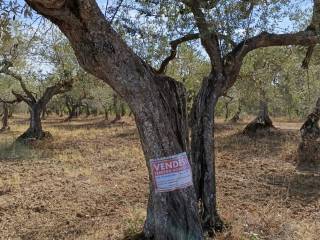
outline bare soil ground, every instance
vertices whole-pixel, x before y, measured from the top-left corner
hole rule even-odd
[[[130,239],[143,228],[148,191],[148,181],[147,172],[136,128],[132,120],[128,119],[120,123],[110,124],[101,118],[76,120],[71,122],[64,122],[58,118],[45,120],[44,128],[52,133],[54,139],[35,144],[31,147],[11,146],[13,140],[27,128],[27,119],[22,117],[15,117],[11,122],[11,131],[0,135],[0,239],[42,240],[49,239],[74,239],[81,240]],[[320,176],[316,174],[296,172],[295,167],[295,153],[299,140],[299,128],[302,123],[274,122],[279,129],[265,137],[251,138],[240,134],[245,124],[229,125],[218,122],[216,137],[218,196],[219,211],[230,228],[216,237],[220,240],[225,239],[256,240],[260,239],[303,240],[320,240]]]

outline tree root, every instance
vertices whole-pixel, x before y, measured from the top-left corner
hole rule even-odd
[[[52,139],[53,138],[50,132],[40,131],[35,131],[31,129],[28,129],[26,132],[19,136],[16,140],[16,142],[26,144],[32,143],[32,142],[40,140]]]

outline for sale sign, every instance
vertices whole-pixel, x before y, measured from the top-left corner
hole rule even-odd
[[[154,187],[156,192],[167,192],[185,188],[192,185],[192,173],[190,165],[187,156],[186,152],[175,155],[157,159],[150,160],[151,168],[153,177],[153,181]]]

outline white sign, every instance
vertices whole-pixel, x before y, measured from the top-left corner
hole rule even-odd
[[[156,192],[167,192],[185,188],[193,185],[192,178],[192,173],[191,169],[186,152],[172,156],[155,159],[150,160],[152,174],[154,187]]]

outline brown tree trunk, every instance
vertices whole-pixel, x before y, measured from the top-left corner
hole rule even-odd
[[[67,108],[68,110],[68,118],[65,120],[69,121],[74,118],[78,117],[78,107],[79,109],[78,105],[73,105]]]
[[[316,106],[311,114],[307,118],[307,119],[300,129],[301,137],[301,142],[298,148],[298,162],[297,169],[300,170],[313,171],[320,172],[320,130],[319,126],[320,112],[320,98],[318,98]]]
[[[114,123],[121,120],[121,109],[119,101],[119,96],[116,94],[114,94],[113,97],[113,106],[115,114],[115,117],[113,121],[112,119],[112,123]]]
[[[11,105],[6,107],[8,107],[8,118],[12,118],[13,116],[13,114],[15,106],[13,104],[9,104]]]
[[[147,159],[164,156],[169,156],[184,152],[188,152],[188,135],[185,92],[183,86],[179,83],[169,78],[162,77],[158,77],[156,89],[149,94],[148,100],[143,103],[143,107],[133,106],[132,108],[134,112],[141,139],[142,146]],[[194,188],[190,187],[170,192],[162,193],[154,193],[153,184],[150,184],[150,193],[147,218],[144,228],[144,233],[147,238],[180,240],[189,239],[203,239],[201,226],[196,203]],[[150,182],[152,182],[150,165],[147,160],[150,176]]]
[[[108,107],[104,107],[104,110],[105,120],[109,120],[109,108]]]
[[[260,108],[258,116],[251,122],[246,126],[243,132],[245,134],[250,135],[254,135],[261,131],[262,130],[267,130],[274,129],[273,123],[269,115],[268,109],[268,105],[266,101],[264,100],[260,100]]]
[[[8,126],[9,111],[8,104],[4,102],[3,105],[3,109],[2,124],[2,129],[1,127],[0,132],[6,131],[10,129],[9,124]]]
[[[45,133],[42,128],[41,118],[41,114],[43,110],[43,106],[40,104],[36,103],[30,107],[30,123],[29,127],[26,132],[21,135],[18,137],[17,141],[22,142],[34,139],[39,140],[44,138],[45,137]]]
[[[86,117],[89,117],[91,113],[90,112],[90,108],[88,103],[85,103]]]
[[[203,230],[207,232],[211,235],[216,231],[220,231],[223,227],[223,223],[219,216],[217,211],[216,198],[215,164],[214,145],[214,113],[216,104],[218,100],[218,96],[215,92],[214,82],[216,75],[212,78],[205,78],[201,88],[195,100],[191,113],[191,137],[192,135],[191,149],[193,173],[193,178],[197,199],[199,201],[201,218],[202,222]]]
[[[238,109],[234,116],[230,119],[230,123],[236,123],[240,120],[241,106],[239,103]]]
[[[230,115],[229,110],[229,102],[226,102],[225,105],[225,122],[227,122],[229,118],[229,113]]]
[[[122,117],[125,116],[126,112],[125,105],[123,101],[121,103],[121,115]]]

